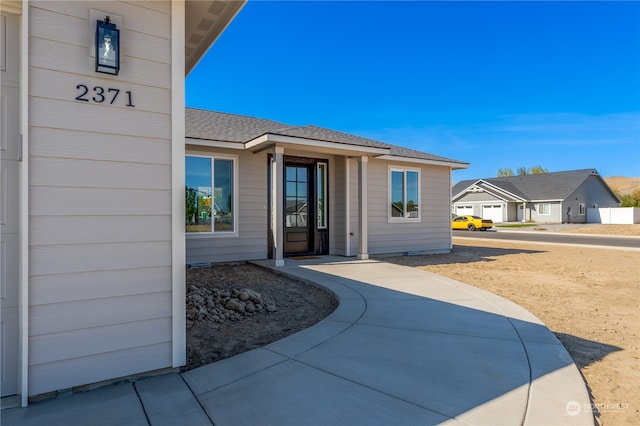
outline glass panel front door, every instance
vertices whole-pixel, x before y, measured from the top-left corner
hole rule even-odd
[[[285,254],[300,253],[305,253],[310,252],[310,227],[309,212],[312,211],[309,207],[311,175],[310,174],[310,165],[285,165],[285,187],[284,248]]]

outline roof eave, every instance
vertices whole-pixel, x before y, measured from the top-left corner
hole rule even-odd
[[[485,184],[490,187],[494,188],[496,190],[515,198],[520,201],[524,202],[528,201],[526,199],[513,193],[502,188],[483,179],[481,179],[477,182],[481,182]]]
[[[264,146],[272,144],[285,144],[294,145],[300,147],[311,147],[325,150],[345,152],[346,151],[353,155],[382,155],[390,153],[388,148],[381,148],[362,146],[345,143],[341,143],[281,135],[271,133],[267,133],[244,143],[245,149],[258,151],[262,150]]]
[[[444,160],[428,159],[407,157],[388,154],[383,154],[385,155],[376,156],[375,159],[404,162],[433,165],[449,167],[453,170],[466,169],[470,167],[470,164],[468,163]]]
[[[221,1],[217,0],[187,0],[185,3],[185,75],[189,74],[203,57],[213,44],[233,20],[244,6],[248,0]]]

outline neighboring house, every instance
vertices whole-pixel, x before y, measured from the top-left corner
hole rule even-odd
[[[367,259],[369,255],[448,252],[451,248],[450,215],[451,170],[469,167],[467,163],[314,126],[293,126],[265,119],[187,108],[186,113],[186,192],[200,196],[187,196],[186,217],[186,264],[196,264],[272,258],[275,265],[282,265],[286,256],[317,254],[334,254]],[[211,199],[227,213],[222,216],[208,214]]]
[[[185,105],[184,78],[242,7],[245,1],[3,1],[0,5],[0,129],[1,291],[1,397],[17,395],[20,404],[27,405],[27,397],[149,371],[182,366],[186,360],[184,194],[184,129]],[[120,44],[96,45],[97,22],[107,18],[120,29]],[[96,72],[96,51],[102,48],[102,59],[110,66],[119,46],[121,63],[119,74]]]
[[[578,170],[461,181],[452,188],[452,212],[457,215],[475,215],[492,220],[497,223],[504,222],[574,223],[584,223],[588,222],[587,209],[599,207],[618,207],[620,202],[618,198],[595,169]]]

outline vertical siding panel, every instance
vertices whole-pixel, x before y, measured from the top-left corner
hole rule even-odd
[[[345,220],[346,202],[346,179],[345,170],[346,158],[342,156],[336,156],[330,164],[330,175],[332,179],[329,183],[330,199],[330,213],[329,217],[330,229],[330,254],[345,255],[345,242],[346,224]]]

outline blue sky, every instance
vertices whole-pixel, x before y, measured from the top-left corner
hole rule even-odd
[[[265,118],[295,125],[312,124],[472,163],[469,169],[454,172],[453,181],[496,176],[499,168],[542,165],[550,171],[595,168],[604,176],[640,177],[640,2],[567,2],[357,1],[249,1],[185,81],[187,106]]]

